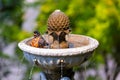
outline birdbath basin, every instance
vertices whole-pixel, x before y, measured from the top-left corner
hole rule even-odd
[[[70,78],[71,79],[73,78],[71,78],[73,74],[72,68],[75,66],[80,66],[80,64],[81,64],[87,60],[92,56],[93,51],[97,48],[99,44],[98,41],[90,37],[82,35],[70,34],[68,35],[70,36],[68,41],[69,41],[71,47],[70,48],[60,49],[38,48],[33,47],[27,44],[31,39],[32,38],[28,38],[22,41],[18,44],[19,47],[24,53],[25,58],[30,62],[34,63],[38,66],[43,70],[42,77],[44,78],[40,80],[58,80],[59,78],[60,80],[61,74],[63,78],[64,77],[66,76]],[[45,35],[45,37],[48,37],[48,35]],[[48,41],[47,38],[45,38],[47,42]],[[61,73],[61,69],[63,70]]]

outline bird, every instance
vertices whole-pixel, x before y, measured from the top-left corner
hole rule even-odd
[[[46,41],[38,31],[34,31],[34,36],[30,42],[30,46],[40,48],[45,48],[48,44]]]

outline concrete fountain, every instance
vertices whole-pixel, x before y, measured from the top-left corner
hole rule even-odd
[[[69,25],[70,22],[68,17],[62,12],[60,10],[56,10],[49,16],[47,24],[48,27],[47,30],[47,34],[45,35],[37,36],[41,39],[38,39],[38,42],[32,40],[36,40],[36,36],[29,38],[26,39],[22,41],[18,44],[19,48],[23,51],[25,57],[28,61],[33,63],[35,64],[42,69],[42,72],[40,72],[40,80],[72,80],[74,75],[73,68],[75,66],[80,66],[80,65],[91,57],[93,52],[98,46],[99,44],[97,40],[87,36],[74,34],[70,34],[71,31]],[[37,43],[38,46],[35,46],[32,44]],[[42,46],[39,46],[40,45]]]

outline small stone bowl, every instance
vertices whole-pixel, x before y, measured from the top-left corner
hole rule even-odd
[[[59,68],[61,65],[61,60],[62,62],[64,67],[69,68],[71,68],[75,66],[78,66],[87,60],[92,56],[93,51],[97,48],[99,44],[97,40],[87,36],[82,35],[70,34],[69,33],[69,38],[67,39],[70,44],[71,47],[70,48],[60,49],[39,48],[36,48],[31,46],[26,43],[32,39],[30,38],[28,38],[22,41],[18,44],[19,47],[24,53],[25,58],[30,62],[34,63],[40,67],[41,68],[45,70],[45,69],[49,70],[53,70]],[[48,43],[48,35],[44,35],[45,38]]]

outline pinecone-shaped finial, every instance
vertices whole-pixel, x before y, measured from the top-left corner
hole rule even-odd
[[[47,32],[49,33],[47,34],[53,37],[53,43],[51,43],[50,47],[53,48],[68,48],[68,43],[66,39],[66,35],[69,34],[70,31],[69,26],[70,22],[68,17],[62,12],[60,10],[56,10],[49,16],[47,24],[48,28]]]
[[[49,16],[47,24],[48,28],[48,34],[54,31],[58,31],[56,32],[62,31],[66,32],[68,34],[70,30],[69,31],[69,26],[70,22],[68,17],[62,12],[60,10],[56,10]],[[59,34],[58,33],[58,35],[59,35]]]

